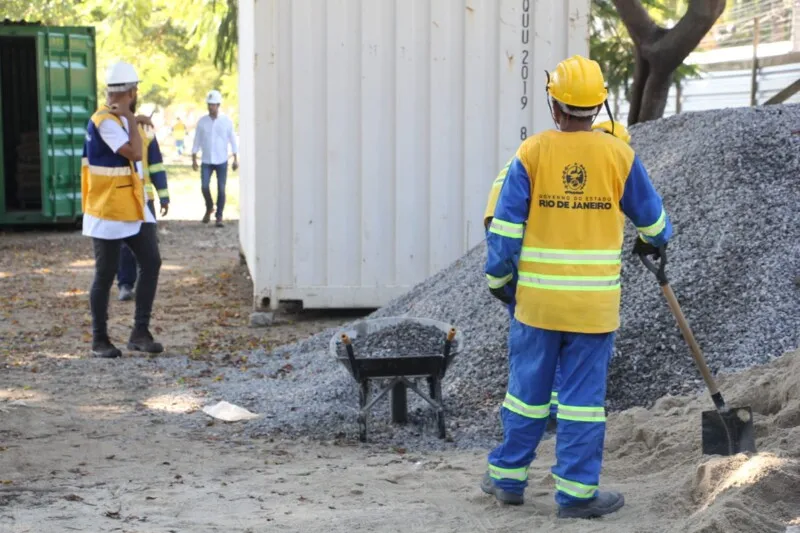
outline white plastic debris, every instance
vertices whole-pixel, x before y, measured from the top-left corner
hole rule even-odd
[[[214,405],[203,407],[203,412],[212,417],[224,421],[231,422],[256,419],[262,416],[259,414],[253,413],[243,408],[225,401],[221,401]]]

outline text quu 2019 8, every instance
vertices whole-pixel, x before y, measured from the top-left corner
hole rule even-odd
[[[523,46],[521,54],[521,62],[520,73],[522,81],[522,95],[520,99],[521,109],[525,110],[529,101],[528,94],[529,62],[529,50],[526,49],[530,39],[530,0],[522,0],[522,15],[521,42]],[[527,128],[523,125],[520,130],[520,140],[524,141],[527,137]]]

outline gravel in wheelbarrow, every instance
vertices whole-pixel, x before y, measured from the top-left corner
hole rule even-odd
[[[373,358],[406,357],[424,355],[437,355],[443,352],[446,334],[438,327],[423,324],[413,321],[404,321],[352,339],[352,344],[356,357]],[[337,339],[337,356],[341,358],[347,357],[345,346],[340,339]],[[458,340],[453,340],[451,350],[455,353],[458,349]]]

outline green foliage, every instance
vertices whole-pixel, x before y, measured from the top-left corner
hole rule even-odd
[[[226,111],[236,109],[236,73],[230,71],[236,62],[236,27],[237,7],[236,0],[87,0],[4,0],[4,17],[13,20],[37,21],[46,25],[61,26],[95,26],[98,45],[97,57],[99,96],[103,97],[105,71],[112,62],[124,60],[134,64],[140,77],[140,100],[164,108],[174,104],[194,104],[200,108],[205,108],[204,99],[209,89],[216,88],[224,94]],[[217,37],[223,34],[234,42],[217,47]]]
[[[602,68],[611,93],[627,97],[630,89],[629,84],[633,76],[635,64],[635,47],[611,0],[592,0],[591,11],[590,51],[591,57],[599,62]],[[687,4],[685,0],[640,0],[655,22],[664,27],[672,27],[686,11]],[[674,81],[679,82],[684,79],[698,76],[700,71],[696,66],[683,64],[674,72]]]

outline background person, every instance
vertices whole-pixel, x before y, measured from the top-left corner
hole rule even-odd
[[[238,148],[232,121],[226,116],[219,113],[219,107],[222,101],[221,95],[218,90],[213,90],[208,93],[207,100],[209,114],[200,119],[195,130],[195,134],[192,152],[192,162],[194,171],[198,170],[197,153],[202,151],[201,182],[201,189],[205,202],[206,210],[202,222],[208,223],[211,215],[214,211],[214,204],[210,190],[210,180],[212,172],[216,174],[217,182],[216,227],[223,227],[222,219],[225,202],[225,191],[227,175],[228,155],[228,143],[233,154],[233,163],[232,167],[235,172],[238,168]]]

